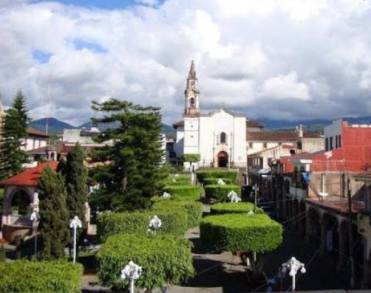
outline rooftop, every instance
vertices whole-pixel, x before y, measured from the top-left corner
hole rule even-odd
[[[294,131],[260,131],[258,132],[247,132],[247,140],[262,141],[295,141],[299,138],[298,136],[298,132]],[[319,133],[311,132],[304,132],[303,137],[304,138],[321,138],[321,136]]]
[[[39,163],[39,165],[35,167],[26,169],[20,173],[7,179],[0,181],[0,186],[37,186],[39,178],[44,170],[48,167],[53,168],[51,169],[56,170],[58,165],[58,162],[54,161],[49,161],[47,162]]]

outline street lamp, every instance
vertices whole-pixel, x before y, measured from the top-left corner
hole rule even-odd
[[[32,221],[32,226],[34,230],[35,235],[34,242],[34,249],[35,257],[37,257],[37,223],[39,219],[38,208],[34,208],[33,211],[30,216],[30,220]]]
[[[76,241],[77,235],[77,228],[82,228],[82,223],[78,216],[74,216],[74,217],[70,222],[70,228],[73,229],[73,263],[77,262],[76,261],[76,245],[77,239]]]
[[[154,216],[150,219],[150,221],[148,227],[148,232],[150,232],[154,233],[161,227],[162,223],[161,219],[156,215]]]
[[[296,276],[299,270],[302,274],[306,273],[305,265],[299,261],[294,257],[291,257],[291,259],[285,263],[282,264],[282,272],[284,276],[289,269],[289,274],[292,278],[292,292],[295,292],[296,282]]]
[[[130,261],[124,268],[121,272],[121,279],[125,280],[128,279],[130,280],[130,293],[134,293],[134,281],[138,279],[142,273],[142,267],[141,267],[133,262],[134,261]]]

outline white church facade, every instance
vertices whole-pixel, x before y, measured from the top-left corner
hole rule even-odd
[[[186,154],[198,154],[200,159],[195,167],[223,167],[246,168],[247,164],[246,133],[246,117],[242,115],[234,113],[223,108],[209,113],[202,113],[200,109],[200,93],[198,89],[198,80],[196,74],[194,62],[192,61],[186,84],[185,95],[185,106],[183,119],[173,125],[176,130],[176,140],[174,146],[174,150],[178,158]]]

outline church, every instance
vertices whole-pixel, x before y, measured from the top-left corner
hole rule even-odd
[[[176,138],[173,149],[179,161],[183,155],[196,154],[199,160],[193,167],[223,167],[245,169],[258,171],[269,167],[269,163],[281,157],[304,152],[311,153],[324,149],[324,138],[320,133],[305,132],[301,124],[295,130],[275,131],[264,130],[262,125],[254,121],[248,119],[243,115],[221,108],[209,113],[202,113],[200,107],[200,92],[198,88],[198,80],[193,60],[186,81],[184,112],[183,119],[172,125],[176,130]],[[185,162],[185,168],[189,169],[189,163]]]
[[[176,129],[176,140],[174,146],[174,150],[178,159],[187,154],[198,154],[200,159],[195,168],[204,167],[223,167],[246,168],[247,164],[246,136],[247,124],[247,120],[245,116],[240,114],[234,113],[226,109],[222,108],[209,113],[202,113],[200,107],[200,92],[198,88],[198,80],[194,63],[192,60],[186,83],[184,112],[183,119],[172,126]],[[185,168],[190,168],[186,164]]]

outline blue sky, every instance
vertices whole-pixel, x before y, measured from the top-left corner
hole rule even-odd
[[[92,100],[102,101],[110,97],[129,100],[136,103],[161,107],[164,119],[168,124],[178,120],[183,112],[185,79],[191,60],[195,60],[201,95],[200,102],[203,113],[224,105],[253,119],[266,118],[287,120],[300,119],[332,119],[342,116],[369,116],[371,112],[371,36],[369,32],[371,25],[371,1],[355,0],[164,0],[141,0],[0,0],[0,39],[7,42],[0,42],[0,92],[2,103],[6,106],[10,105],[17,90],[22,89],[26,97],[31,116],[36,119],[47,116],[61,119],[76,125],[87,122],[92,114],[90,106]]]

